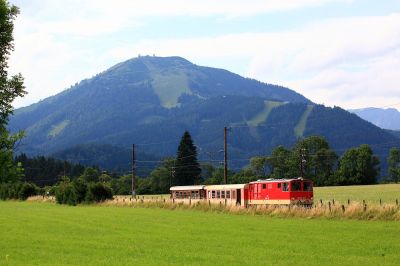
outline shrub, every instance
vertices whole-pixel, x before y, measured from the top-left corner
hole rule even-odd
[[[74,206],[78,203],[78,201],[75,189],[72,183],[68,181],[62,181],[64,182],[60,182],[56,189],[55,198],[56,196],[56,202],[60,204],[66,204]]]
[[[37,195],[39,191],[39,188],[35,185],[31,183],[24,183],[19,187],[18,194],[18,198],[21,200],[26,200],[28,197]]]
[[[33,196],[38,194],[39,190],[39,189],[36,185],[29,183],[23,183],[17,182],[19,183],[4,183],[0,184],[0,198],[1,200],[14,199],[26,200],[28,197]]]
[[[88,183],[82,178],[78,178],[71,182],[67,180],[60,182],[56,188],[55,197],[56,195],[56,202],[60,204],[76,205],[85,201],[89,203],[92,202],[99,202],[104,201],[107,199],[112,199],[113,197],[112,189],[107,185],[100,182],[94,183]]]
[[[93,183],[89,184],[88,189],[86,196],[86,201],[89,202],[101,202],[106,200],[107,199],[112,199],[113,195],[112,191],[110,187],[102,183],[98,182],[99,183]]]
[[[86,182],[83,178],[77,178],[72,182],[76,195],[78,204],[79,203],[83,202],[85,200],[88,189],[88,186]]]

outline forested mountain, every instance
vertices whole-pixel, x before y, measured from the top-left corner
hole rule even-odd
[[[393,108],[389,108],[385,109],[381,108],[375,108],[369,107],[371,108],[356,109],[348,110],[351,112],[356,114],[360,117],[374,124],[379,127],[383,128],[384,129],[396,130],[400,130],[400,113],[397,109]]]
[[[330,144],[340,154],[350,147],[367,143],[382,157],[387,156],[389,148],[400,143],[399,139],[385,131],[340,108],[327,108],[321,105],[316,105],[301,95],[287,88],[263,83],[251,79],[247,79],[225,70],[199,66],[195,65],[180,57],[155,57],[145,56],[123,62],[90,79],[84,80],[59,94],[27,107],[16,110],[9,124],[11,130],[25,129],[26,135],[20,149],[29,154],[54,154],[61,158],[76,158],[85,153],[85,161],[96,162],[111,169],[124,168],[129,161],[131,144],[137,144],[138,161],[142,155],[143,169],[147,160],[150,165],[166,155],[175,155],[179,140],[185,130],[189,131],[198,149],[200,160],[214,162],[222,159],[221,150],[223,146],[223,126],[231,126],[228,135],[230,166],[234,168],[245,165],[249,156],[267,154],[278,145],[292,146],[300,137],[318,134],[326,137]],[[108,159],[102,162],[105,155]],[[109,145],[104,149],[101,145]]]

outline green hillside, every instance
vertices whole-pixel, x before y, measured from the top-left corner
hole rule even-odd
[[[239,167],[244,165],[250,156],[270,153],[272,149],[279,145],[291,146],[301,137],[313,135],[321,135],[327,138],[333,148],[341,154],[345,149],[365,143],[369,144],[382,158],[386,157],[389,148],[400,143],[400,139],[381,129],[340,108],[330,108],[314,104],[304,97],[290,89],[245,78],[225,70],[199,66],[179,57],[153,57],[147,56],[126,60],[91,78],[84,80],[59,94],[27,107],[16,110],[8,125],[12,131],[25,130],[26,135],[18,150],[33,155],[68,154],[68,157],[79,158],[79,153],[68,150],[79,145],[91,144],[108,145],[128,151],[133,143],[138,144],[138,150],[144,154],[152,154],[156,159],[175,154],[179,139],[185,130],[189,130],[200,152],[200,158],[217,160],[221,159],[222,154],[216,152],[222,149],[224,126],[233,126],[228,137],[231,158],[235,161],[230,165]],[[125,168],[120,165],[110,165],[109,162],[118,160],[108,160],[101,164],[114,168]],[[87,162],[99,161],[94,158],[86,158]]]

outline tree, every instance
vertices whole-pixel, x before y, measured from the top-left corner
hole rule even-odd
[[[197,159],[197,152],[196,148],[188,131],[185,131],[183,136],[178,147],[175,169],[175,177],[173,181],[173,185],[191,185],[200,183],[201,169]]]
[[[162,165],[158,167],[154,170],[151,172],[149,177],[151,180],[151,190],[153,194],[165,194],[169,193],[169,190],[171,185],[173,174],[175,162],[175,158],[165,158],[163,161]]]
[[[336,166],[338,157],[334,151],[330,149],[329,144],[323,137],[319,136],[311,136],[306,138],[299,141],[295,146],[293,150],[293,167],[298,167],[300,176],[302,172],[301,167],[303,165],[303,170],[304,177],[313,180],[316,185],[332,185],[332,181],[334,172],[334,167]],[[301,160],[305,160],[302,163]]]
[[[291,152],[283,146],[279,146],[273,150],[270,159],[272,167],[272,177],[275,178],[285,178],[290,177],[289,174],[289,159],[291,155]]]
[[[98,182],[99,180],[100,173],[99,173],[98,169],[91,167],[87,167],[89,168],[86,168],[82,176],[83,179],[87,182]]]
[[[13,38],[14,20],[19,13],[19,9],[15,6],[10,4],[4,0],[0,0],[0,81],[0,182],[15,181],[18,176],[18,170],[13,162],[13,150],[15,143],[24,135],[21,132],[15,135],[11,135],[7,130],[6,127],[9,117],[13,111],[12,103],[15,98],[22,96],[26,94],[25,88],[23,84],[23,79],[21,73],[8,78],[8,61],[10,53],[14,50]]]
[[[271,172],[271,168],[272,168],[271,164],[271,160],[270,157],[262,156],[257,156],[250,158],[250,166],[253,171],[254,171],[256,176],[263,178],[265,178],[267,174]]]
[[[389,180],[398,183],[400,180],[400,149],[395,147],[394,147],[392,148],[391,148],[388,159],[389,169]]]
[[[364,144],[359,146],[361,147],[348,149],[339,162],[338,177],[339,184],[343,185],[366,184],[372,184],[376,183],[376,179],[378,175],[379,171],[378,164],[379,166],[379,159],[373,155],[373,150],[366,144]]]

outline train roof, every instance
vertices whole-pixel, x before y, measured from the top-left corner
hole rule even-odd
[[[174,186],[169,189],[172,191],[185,191],[200,190],[204,189],[205,186],[203,185],[195,185],[193,186]]]
[[[205,188],[208,190],[216,190],[233,189],[240,189],[244,188],[249,184],[223,184],[221,185],[207,185]]]
[[[267,179],[258,179],[260,180],[250,182],[249,184],[251,184],[263,182],[284,182],[295,181],[300,180],[311,181],[310,179],[306,179],[301,177],[296,177],[298,178],[281,179],[275,179],[271,178]]]

